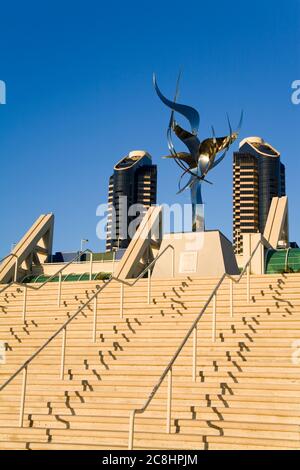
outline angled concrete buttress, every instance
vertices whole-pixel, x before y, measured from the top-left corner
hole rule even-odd
[[[5,259],[0,266],[0,283],[8,283],[14,280],[20,281],[27,275],[32,273],[33,266],[43,263],[52,252],[53,231],[54,223],[54,214],[46,214],[39,217],[11,252],[11,256]]]
[[[277,249],[283,245],[288,243],[288,199],[286,195],[282,197],[273,197],[272,200],[267,220],[264,233],[264,237],[269,243],[273,249]]]
[[[153,260],[159,249],[161,241],[162,219],[162,208],[158,206],[151,206],[146,213],[133,237],[120,262],[115,272],[115,276],[121,279],[132,278],[137,277],[143,270],[147,264]]]

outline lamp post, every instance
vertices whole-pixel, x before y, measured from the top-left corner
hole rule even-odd
[[[83,251],[84,244],[88,243],[90,241],[87,239],[81,239],[80,251],[79,256],[79,262],[81,259],[81,255]]]
[[[117,249],[117,247],[114,247],[112,248],[113,252],[113,256],[112,271],[112,275],[114,275],[115,261]]]
[[[120,236],[118,236],[117,243],[117,250],[121,249],[120,248],[120,240],[121,240]]]
[[[120,237],[118,236],[117,242],[117,246],[115,246],[112,248],[113,254],[113,262],[112,271],[112,275],[114,274],[115,262],[116,258],[116,254],[120,248]]]

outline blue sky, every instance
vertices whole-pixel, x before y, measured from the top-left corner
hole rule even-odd
[[[96,237],[96,206],[106,201],[108,179],[114,163],[133,149],[146,149],[158,165],[158,201],[169,203],[189,203],[189,193],[176,197],[179,170],[172,162],[161,159],[167,150],[165,132],[169,114],[155,95],[152,85],[152,72],[156,71],[161,89],[166,95],[173,96],[178,69],[182,66],[181,101],[196,107],[201,113],[200,137],[210,136],[212,123],[220,136],[227,132],[226,111],[234,124],[238,122],[241,108],[245,114],[241,137],[260,135],[278,149],[287,168],[287,188],[290,199],[290,224],[291,238],[300,241],[299,194],[300,159],[299,144],[299,127],[300,107],[291,104],[291,82],[300,78],[299,61],[299,1],[279,2],[268,0],[236,1],[160,1],[143,2],[55,1],[30,1],[1,3],[0,55],[0,79],[7,83],[7,104],[0,107],[0,151],[1,161],[0,184],[0,211],[1,225],[0,256],[7,254],[11,246],[41,213],[54,212],[56,217],[54,249],[67,251],[79,249],[81,238],[88,238],[92,249],[101,251],[104,245]],[[210,176],[214,186],[205,185],[206,222],[208,229],[219,228],[230,238],[232,233],[232,151],[238,148],[236,143],[222,164]]]

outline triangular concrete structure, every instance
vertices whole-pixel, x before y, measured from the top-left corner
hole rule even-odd
[[[269,243],[273,249],[284,247],[288,244],[289,237],[288,236],[288,199],[286,195],[282,197],[273,197],[270,208],[263,236]]]
[[[54,214],[47,214],[40,216],[26,233],[20,241],[14,248],[9,256],[4,260],[0,266],[0,283],[8,283],[14,280],[17,281],[21,280],[27,275],[31,274],[34,266],[39,265],[45,261],[52,251],[53,232],[54,224]]]

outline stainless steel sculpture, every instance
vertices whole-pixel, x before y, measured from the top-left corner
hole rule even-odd
[[[214,129],[212,126],[212,138],[205,139],[201,142],[197,135],[198,133],[200,118],[198,111],[192,107],[177,103],[179,91],[179,83],[180,75],[178,77],[174,101],[167,99],[161,92],[157,84],[155,75],[153,75],[153,80],[155,91],[162,102],[171,109],[171,115],[167,132],[168,147],[171,154],[164,158],[172,158],[183,171],[179,181],[179,190],[177,195],[189,187],[191,192],[192,214],[192,231],[204,231],[204,214],[202,196],[202,183],[205,182],[211,184],[206,178],[208,172],[217,166],[224,158],[231,144],[237,139],[242,124],[243,112],[241,116],[237,131],[233,133],[228,115],[229,135],[225,137],[216,137]],[[177,152],[172,141],[172,131],[185,144],[190,152]],[[174,117],[175,111],[182,115],[189,121],[191,129],[190,132],[179,126]],[[187,174],[190,176],[187,183],[181,187],[182,178]],[[216,160],[217,155],[224,150],[222,155]]]

